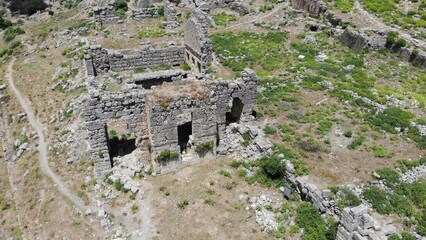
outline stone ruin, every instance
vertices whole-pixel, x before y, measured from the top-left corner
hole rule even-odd
[[[204,74],[207,72],[208,66],[212,59],[212,43],[208,35],[208,22],[207,15],[200,11],[194,14],[194,17],[189,19],[186,26],[186,33],[184,38],[185,44],[185,59],[188,64],[199,73]]]
[[[320,0],[291,0],[291,3],[297,8],[307,11],[311,17],[316,18],[318,18],[327,11],[327,6]]]
[[[179,26],[178,21],[180,15],[177,11],[174,3],[173,3],[168,0],[138,0],[135,6],[129,8],[131,12],[132,17],[136,19],[141,19],[161,17],[164,16],[166,20],[165,25],[169,27],[175,27]],[[98,2],[97,6],[93,8],[93,16],[95,23],[99,26],[104,26],[105,24],[118,22],[120,19],[116,13],[113,5],[113,1],[107,1]]]
[[[88,132],[91,153],[95,166],[96,175],[101,178],[112,169],[114,157],[128,154],[137,149],[142,152],[140,161],[147,165],[156,173],[164,173],[176,169],[184,163],[195,163],[201,160],[214,158],[225,134],[226,127],[233,123],[246,123],[254,120],[253,113],[256,102],[256,93],[258,78],[252,69],[244,69],[240,78],[233,80],[214,80],[205,74],[211,58],[211,42],[208,37],[206,17],[203,12],[195,12],[187,25],[183,46],[176,46],[159,49],[108,50],[98,46],[87,47],[85,51],[85,62],[88,78],[90,99],[85,112],[85,120]],[[168,66],[179,66],[186,62],[195,70],[191,72],[180,70],[167,70],[134,74],[127,82],[123,91],[99,93],[98,89],[92,87],[90,83],[98,80],[97,75],[134,69],[138,67]],[[112,134],[110,127],[115,124],[121,125],[120,130],[115,127]]]

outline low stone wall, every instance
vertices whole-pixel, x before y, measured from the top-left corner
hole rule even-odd
[[[156,49],[133,49],[115,50],[105,49],[100,46],[90,46],[85,49],[85,60],[88,76],[95,76],[102,72],[113,71],[117,71],[132,70],[139,67],[145,68],[159,66],[176,66],[184,64],[184,57],[185,51],[184,47],[175,47]]]
[[[133,9],[132,12],[132,16],[136,19],[144,19],[151,18],[162,17],[164,14],[164,7],[159,5],[155,6],[152,6],[150,7]]]
[[[319,18],[322,14],[326,12],[327,8],[325,4],[320,0],[291,0],[291,4],[292,3],[294,7],[307,11],[311,17],[315,18]]]
[[[115,13],[114,7],[112,5],[108,5],[106,6],[99,6],[94,8],[93,11],[93,16],[96,24],[100,26],[101,26],[107,23],[111,23],[116,22],[120,19]]]

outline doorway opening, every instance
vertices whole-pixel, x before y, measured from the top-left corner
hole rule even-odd
[[[241,99],[237,97],[238,98],[233,98],[232,104],[231,111],[226,113],[226,124],[227,126],[232,123],[238,123],[240,120],[243,110],[244,105],[241,100]]]
[[[128,128],[127,123],[119,120],[111,120],[105,128],[106,132],[108,149],[112,165],[114,157],[121,157],[129,154],[136,150],[136,137],[129,132]]]
[[[178,125],[178,143],[180,148],[180,152],[182,153],[187,149],[189,140],[191,135],[192,135],[192,121],[190,122],[185,123],[182,125]]]

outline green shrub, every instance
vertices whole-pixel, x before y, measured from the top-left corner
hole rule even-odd
[[[9,27],[4,31],[3,36],[4,41],[8,42],[13,40],[17,36],[21,34],[25,34],[25,31],[18,27]]]
[[[375,186],[368,186],[364,188],[363,193],[364,198],[371,203],[374,209],[378,212],[382,214],[388,214],[392,212],[393,208],[390,201],[390,197],[389,195],[386,191],[379,188]]]
[[[366,139],[366,137],[364,136],[359,136],[355,138],[347,147],[347,148],[351,150],[355,149],[363,144]]]
[[[375,172],[379,177],[382,181],[383,180],[386,185],[391,188],[400,183],[399,177],[399,173],[393,169],[385,167],[377,170]]]
[[[329,132],[331,130],[333,123],[329,120],[321,120],[319,123],[319,125],[317,129],[317,130],[320,134],[324,134]]]
[[[269,158],[265,157],[264,157],[260,159],[257,165],[261,168],[261,171],[264,175],[273,180],[278,180],[283,178],[285,173],[285,169],[286,169],[284,162],[280,159],[277,157],[273,156]]]
[[[300,148],[304,150],[305,151],[311,152],[315,152],[319,151],[321,147],[320,147],[319,143],[312,138],[310,138],[306,140],[301,140],[299,143]]]
[[[222,170],[219,170],[218,174],[219,172],[219,174],[229,178],[232,176],[231,172],[225,169],[220,169]]]
[[[231,167],[236,168],[240,167],[243,163],[242,161],[238,160],[233,160],[230,165]]]
[[[338,203],[339,207],[343,208],[346,207],[353,207],[357,206],[363,202],[358,198],[359,197],[352,192],[352,191],[347,188],[343,188],[339,190],[342,196]]]
[[[159,162],[166,162],[174,160],[178,158],[180,153],[172,152],[171,151],[167,149],[163,151],[156,157],[156,160]]]
[[[274,135],[276,133],[276,129],[268,124],[264,127],[263,131],[265,134],[270,135]]]
[[[10,44],[9,49],[14,49],[20,46],[21,44],[21,42],[19,41],[14,41]]]
[[[189,204],[189,201],[188,200],[184,200],[178,203],[178,207],[181,209],[185,209]]]
[[[4,9],[0,9],[0,29],[5,29],[12,26],[12,22],[10,20],[6,19],[3,18],[6,13],[6,10]]]
[[[311,204],[306,202],[302,202],[297,210],[297,215],[295,221],[299,227],[304,229],[304,234],[303,232],[302,240],[327,240],[326,233],[327,235],[327,227],[325,222],[318,210]]]
[[[184,63],[181,67],[182,70],[186,71],[190,71],[191,70],[191,66],[185,63],[185,65]]]
[[[217,14],[213,16],[214,21],[216,25],[221,26],[226,26],[229,22],[238,20],[237,19],[237,16],[232,14],[228,14],[224,12]]]
[[[395,127],[396,128],[400,128],[403,130],[406,128],[408,128],[414,115],[411,113],[403,110],[397,107],[389,107],[381,113],[380,113],[375,116],[371,116],[367,118],[375,125],[380,127],[384,130],[394,133],[396,133]]]
[[[205,153],[209,151],[213,150],[214,144],[214,142],[212,141],[207,141],[209,142],[204,142],[197,145],[195,149],[196,152],[199,153]]]
[[[134,204],[131,206],[131,210],[132,214],[135,214],[139,209],[140,208],[136,205]]]
[[[351,138],[352,136],[352,131],[350,130],[348,130],[344,132],[343,135],[348,138]]]

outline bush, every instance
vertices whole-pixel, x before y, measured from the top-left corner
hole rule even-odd
[[[364,198],[371,203],[374,209],[378,212],[382,214],[390,214],[393,210],[392,206],[390,202],[390,197],[386,191],[379,188],[375,186],[368,186],[364,188],[363,193]]]
[[[403,110],[397,107],[389,107],[381,113],[376,116],[370,117],[369,118],[370,121],[375,125],[380,127],[384,130],[394,133],[396,133],[395,127],[396,128],[401,128],[401,130],[403,130],[409,126],[414,115],[411,113]]]
[[[113,4],[113,5],[115,11],[121,10],[125,12],[128,10],[128,6],[127,2],[129,1],[126,0],[115,0]]]
[[[363,136],[359,136],[355,138],[347,147],[347,148],[351,150],[355,149],[363,144],[363,143],[366,139],[367,138]]]
[[[11,26],[12,26],[12,22],[10,20],[6,19],[3,18],[3,17],[6,12],[6,10],[4,9],[0,9],[0,29],[5,29]]]
[[[355,195],[352,191],[347,188],[343,188],[340,190],[341,196],[341,198],[338,204],[340,205],[338,206],[342,208],[347,207],[353,207],[357,206],[362,203],[362,202],[357,195]]]
[[[171,151],[167,149],[163,151],[156,157],[156,160],[159,162],[167,162],[175,159],[179,157],[179,153],[173,152],[171,152]]]
[[[19,41],[14,41],[10,44],[9,48],[12,49],[14,49],[20,46],[21,44],[21,42]]]
[[[264,157],[259,160],[258,165],[261,169],[261,171],[264,175],[273,180],[278,180],[283,178],[284,176],[286,167],[283,161],[277,157],[274,156],[270,158]]]
[[[205,153],[209,151],[213,150],[214,142],[212,141],[207,141],[209,142],[204,142],[197,145],[195,149],[195,152],[200,153]]]
[[[324,134],[330,131],[332,127],[333,123],[329,120],[321,120],[319,123],[319,125],[317,129],[318,132],[322,134]]]
[[[8,27],[4,32],[4,33],[3,37],[4,41],[8,42],[13,40],[17,36],[21,34],[25,34],[25,31],[18,27]]]
[[[189,201],[188,200],[185,200],[181,201],[179,204],[178,202],[178,206],[180,209],[184,209],[189,205]]]
[[[213,16],[213,17],[215,24],[219,26],[225,26],[229,23],[227,22],[235,21],[237,20],[237,16],[236,15],[228,14],[224,12],[223,12]]]
[[[343,135],[348,138],[351,138],[352,136],[352,131],[350,130],[346,130],[348,131],[345,131]]]
[[[41,11],[45,10],[48,6],[43,0],[11,0],[9,5],[9,9],[13,12],[18,12],[22,14],[31,15],[37,12],[37,11]]]
[[[308,138],[310,139],[300,141],[299,144],[300,148],[305,151],[312,152],[316,152],[320,150],[320,146],[319,143],[312,138]]]
[[[400,183],[399,177],[399,173],[396,171],[390,168],[382,168],[375,171],[375,173],[380,177],[378,178],[382,179],[387,186],[392,188],[396,185]]]
[[[302,202],[297,210],[297,215],[295,221],[300,228],[304,228],[304,233],[301,240],[326,240],[327,228],[326,224],[324,220],[318,210],[311,204],[306,202]]]
[[[263,130],[265,134],[270,135],[274,135],[276,133],[276,129],[268,124],[264,127],[264,128]]]

